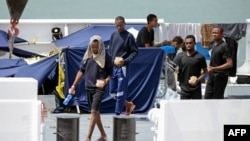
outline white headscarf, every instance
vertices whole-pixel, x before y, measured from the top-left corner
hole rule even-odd
[[[95,35],[91,37],[90,40],[88,47],[84,55],[83,60],[85,60],[89,58],[93,57],[93,58],[96,62],[101,68],[104,68],[105,64],[105,46],[103,42],[101,37],[97,35]],[[98,54],[94,54],[92,50],[91,44],[94,40],[98,40],[99,46]]]

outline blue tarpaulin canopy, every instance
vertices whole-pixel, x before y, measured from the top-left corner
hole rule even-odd
[[[129,65],[128,70],[129,81],[128,90],[128,100],[132,101],[137,105],[134,112],[139,113],[144,113],[148,111],[152,106],[158,87],[161,72],[165,54],[164,51],[158,48],[151,48],[147,49],[141,48],[143,49],[139,49],[139,53],[135,60]],[[66,69],[65,76],[66,74],[65,81],[65,93],[67,93],[68,88],[71,86],[74,80],[84,53],[85,52],[85,48],[66,48],[65,51],[65,71]],[[87,101],[84,83],[84,79],[83,78],[76,88],[76,96],[70,104],[70,106],[79,105],[81,109],[86,111],[90,111]],[[115,104],[115,100],[111,98],[111,97],[108,93],[108,86],[106,92],[102,101],[101,112],[108,113],[114,113]]]
[[[31,77],[37,80],[38,82],[38,88],[40,88],[43,83],[53,71],[51,70],[55,70],[55,69],[57,66],[57,62],[58,54],[55,55],[50,57],[48,57],[40,61],[30,65],[27,65],[18,70],[14,77]]]
[[[55,72],[57,65],[58,54],[55,55],[50,57],[45,58],[42,60],[32,64],[28,65],[25,60],[21,58],[19,59],[0,59],[0,77],[30,77],[36,79],[38,82],[38,88],[40,88],[47,78],[51,77],[57,77],[52,75],[56,75],[57,73]]]
[[[24,66],[28,65],[27,64],[23,59],[0,59],[0,77],[7,77],[15,75],[18,71],[18,70]]]

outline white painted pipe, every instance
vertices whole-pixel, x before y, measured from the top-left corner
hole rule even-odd
[[[80,110],[79,105],[76,105],[77,113],[80,114]]]
[[[45,136],[45,125],[42,123],[40,127],[40,141],[46,141]]]
[[[45,130],[44,117],[45,116],[44,113],[44,105],[42,102],[41,107],[41,119],[40,132],[40,141],[46,141],[45,138]]]
[[[68,27],[67,23],[65,23],[64,30],[64,37],[67,36],[68,36]]]

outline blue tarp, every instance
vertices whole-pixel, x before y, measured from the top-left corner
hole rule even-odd
[[[9,41],[8,35],[5,31],[1,30],[0,31],[0,50],[8,52],[9,50],[8,46],[9,47],[8,39]],[[36,53],[35,53],[28,51],[16,48],[14,48],[13,53],[15,55],[19,57],[26,57],[24,58],[28,57],[39,56],[43,57],[43,56]],[[15,39],[15,43],[18,43],[27,42],[27,41],[21,38],[17,37]]]
[[[18,71],[18,70],[24,66],[28,65],[27,64],[23,59],[0,59],[0,77],[7,77],[15,75]]]
[[[54,41],[55,45],[58,47],[72,46],[77,47],[87,47],[90,37],[94,36],[92,35],[97,35],[101,36],[106,46],[107,45],[108,45],[110,37],[113,32],[117,30],[115,26],[113,25],[92,25],[88,27],[71,34],[61,39]],[[130,24],[126,25],[126,29],[132,28],[132,27],[137,30],[139,30],[145,25],[128,25]]]
[[[24,61],[26,60],[20,59],[0,59],[0,69],[7,69],[21,66],[26,65],[28,64]]]
[[[31,77],[37,80],[38,82],[38,88],[40,88],[43,83],[53,71],[51,70],[55,70],[55,69],[57,66],[57,62],[58,54],[55,55],[47,58],[45,58],[45,59],[30,65],[25,66],[18,70],[14,77]]]
[[[132,101],[137,105],[134,112],[139,113],[144,113],[148,111],[152,106],[157,90],[161,71],[164,58],[164,51],[158,48],[151,48],[147,49],[141,48],[143,49],[139,49],[139,54],[133,62],[132,62],[128,68],[129,77],[128,96],[128,100]],[[84,53],[85,49],[81,48],[69,48],[65,50],[65,62],[66,60],[65,69],[66,69],[65,76],[66,74],[65,83],[65,93],[67,93],[68,87],[72,84],[74,80]],[[71,106],[79,104],[81,109],[85,111],[90,111],[87,101],[84,84],[84,80],[83,78],[76,88],[76,96],[70,104]],[[115,104],[115,100],[111,98],[108,93],[108,87],[106,93],[102,101],[101,112],[108,113],[114,113]]]
[[[9,38],[7,32],[6,32],[2,30],[0,30],[0,48],[4,47],[8,47],[9,46],[8,42]],[[18,43],[27,42],[27,41],[21,38],[17,37],[15,39],[15,43]]]
[[[13,54],[19,57],[28,58],[36,56],[44,57],[44,56],[39,54],[24,50],[18,48],[14,48],[13,50]],[[0,46],[0,50],[4,51],[9,52],[9,48],[8,47],[2,48]]]

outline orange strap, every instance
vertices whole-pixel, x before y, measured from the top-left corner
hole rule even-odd
[[[8,32],[9,36],[11,36],[11,32],[12,30],[12,33],[14,30],[14,34],[16,37],[19,33],[19,29],[17,28],[16,27],[19,22],[18,20],[15,20],[11,18],[10,21],[11,26],[11,31],[10,30]]]

